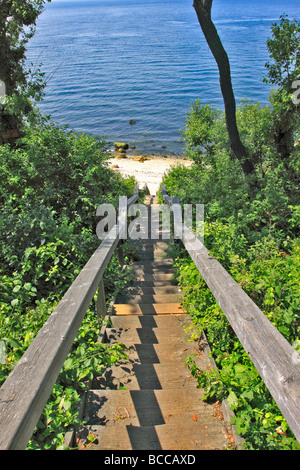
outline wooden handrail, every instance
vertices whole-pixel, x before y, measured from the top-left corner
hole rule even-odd
[[[104,239],[79,274],[15,367],[0,389],[0,450],[22,450],[26,447],[41,414],[48,399],[88,308],[99,286],[103,296],[102,278],[106,267],[110,260],[120,240],[119,233],[120,226],[116,224]],[[136,186],[135,193],[127,202],[128,208],[138,200],[138,189]],[[109,236],[112,232],[116,236]],[[103,299],[99,304],[103,305]]]
[[[292,346],[282,335],[224,268],[208,251],[200,241],[188,228],[182,221],[181,210],[178,197],[174,198],[167,195],[165,186],[162,184],[162,191],[163,199],[173,213],[174,231],[178,233],[186,249],[228,320],[242,345],[252,361],[298,441],[300,443],[300,357]]]

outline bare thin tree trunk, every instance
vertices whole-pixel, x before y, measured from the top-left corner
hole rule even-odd
[[[255,174],[254,167],[240,138],[236,120],[236,104],[232,86],[229,59],[220,39],[217,31],[211,17],[212,0],[194,0],[194,7],[202,30],[209,47],[215,59],[218,66],[220,79],[220,84],[224,102],[227,129],[231,148],[234,154],[241,164],[245,175]]]
[[[11,58],[8,53],[7,44],[7,35],[5,23],[9,14],[10,9],[12,1],[4,1],[0,3],[0,80],[4,82],[5,86],[5,92],[9,97],[12,93],[11,78],[11,71],[9,62]],[[2,134],[18,127],[19,123],[17,117],[5,111],[3,105],[2,107],[0,103],[0,145],[3,141]]]

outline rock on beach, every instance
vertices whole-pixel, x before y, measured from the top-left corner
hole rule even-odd
[[[127,158],[123,158],[113,157],[109,160],[110,168],[114,169],[114,171],[118,171],[121,175],[130,177],[134,176],[141,189],[147,184],[150,194],[155,195],[158,191],[164,175],[169,169],[179,164],[181,165],[188,166],[192,165],[192,161],[181,158],[175,158],[169,157],[167,158],[154,156],[152,157],[146,157],[142,156],[127,156]]]
[[[114,144],[115,150],[121,150],[121,149],[126,151],[129,147],[127,143],[119,142],[115,142]]]

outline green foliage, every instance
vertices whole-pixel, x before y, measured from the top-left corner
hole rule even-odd
[[[300,24],[295,20],[290,21],[286,16],[280,16],[280,24],[274,23],[271,29],[272,37],[267,40],[267,45],[272,62],[265,63],[269,74],[263,80],[276,86],[271,95],[270,100],[272,107],[272,123],[274,139],[278,154],[283,161],[287,170],[289,170],[289,157],[293,154],[295,141],[298,137],[300,120],[298,107],[292,101],[293,85],[299,79],[300,73],[300,62],[299,58],[300,44]]]
[[[28,446],[28,449],[58,449],[62,447],[65,433],[69,428],[78,426],[78,402],[82,398],[81,394],[87,389],[88,382],[101,373],[104,367],[108,367],[127,356],[123,345],[119,343],[113,345],[98,343],[100,326],[93,303],[82,323],[47,403]],[[0,387],[11,372],[53,311],[60,298],[59,292],[63,289],[54,289],[47,298],[38,300],[38,291],[29,283],[23,283],[21,278],[15,279],[3,274],[1,278],[0,331],[0,337],[5,346],[5,362],[0,364]],[[124,287],[131,279],[130,271],[120,273],[117,256],[114,256],[106,269],[104,280],[108,303],[117,285]]]
[[[45,3],[52,0],[36,0],[32,1],[24,0],[15,0],[13,1],[2,1],[0,4],[0,41],[1,45],[0,54],[0,61],[1,65],[0,78],[5,84],[6,90],[6,99],[3,105],[0,105],[0,127],[2,131],[22,126],[28,118],[34,120],[39,113],[34,107],[33,103],[42,100],[45,85],[44,74],[40,71],[39,67],[26,67],[26,45],[30,38],[34,35],[35,31],[36,20],[43,10]]]
[[[272,92],[269,106],[243,100],[237,110],[237,121],[241,137],[255,166],[259,190],[251,191],[239,165],[234,159],[228,145],[224,115],[207,105],[203,105],[197,100],[188,111],[184,134],[188,156],[195,162],[189,167],[177,166],[166,174],[163,181],[170,196],[179,196],[181,204],[205,204],[205,245],[253,300],[267,317],[291,344],[298,345],[300,336],[300,309],[299,266],[300,262],[299,221],[299,172],[300,158],[299,146],[294,144],[299,132],[298,112],[293,105],[288,84],[299,72],[299,25],[282,17],[280,26],[273,26],[273,40],[267,43],[275,66],[268,66],[269,79],[280,87]],[[192,317],[199,331],[206,334],[218,370],[209,369],[202,371],[197,368],[193,356],[187,358],[187,365],[204,391],[204,400],[222,400],[226,398],[235,415],[234,422],[237,432],[243,437],[245,449],[300,449],[299,445],[247,354],[242,347],[231,326],[198,271],[196,267],[180,244],[174,246],[178,279],[184,293],[184,307]]]
[[[130,178],[126,181],[108,168],[106,163],[108,158],[106,142],[101,139],[90,136],[84,133],[80,134],[68,129],[59,127],[54,123],[46,121],[27,130],[20,149],[12,150],[6,145],[0,147],[1,180],[0,185],[0,194],[1,202],[7,201],[8,196],[13,197],[13,202],[17,202],[22,197],[27,198],[29,203],[42,204],[54,210],[57,218],[64,214],[73,222],[75,220],[82,225],[90,228],[95,221],[94,215],[96,208],[102,201],[117,204],[120,191],[125,195],[131,195],[134,190],[134,180]]]
[[[182,131],[187,149],[193,149],[192,158],[196,161],[201,161],[205,152],[211,155],[217,140],[216,136],[218,128],[218,125],[221,114],[219,110],[215,110],[212,105],[201,105],[198,98],[187,113],[187,124],[185,130]]]
[[[260,176],[264,176],[266,169],[266,163],[270,161],[274,156],[274,152],[272,152],[274,145],[271,126],[271,110],[269,106],[262,106],[258,103],[246,99],[241,101],[240,105],[237,108],[237,119],[240,135],[242,140],[250,155],[252,161],[256,166],[256,170]]]
[[[274,239],[269,240],[264,239],[250,247],[248,255],[248,262],[236,256],[232,259],[232,265],[231,270],[232,274],[247,293],[264,312],[269,319],[286,338],[292,343],[300,337],[300,298],[299,275],[300,253],[300,242],[298,238],[285,245],[287,251],[279,249]]]
[[[6,351],[4,364],[0,364],[0,386],[17,363],[39,330],[44,324],[55,305],[54,301],[50,302],[45,300],[36,303],[35,308],[27,308],[24,312],[19,303],[14,300],[9,301],[18,294],[21,295],[20,290],[23,294],[24,301],[30,303],[35,293],[29,284],[23,284],[18,280],[7,276],[1,273],[1,292],[0,315],[0,326],[1,324],[0,334],[1,340],[4,341]]]
[[[205,333],[218,369],[199,370],[196,366],[193,355],[187,358],[186,364],[196,379],[199,387],[204,389],[204,400],[222,400],[226,398],[230,407],[235,413],[234,422],[237,433],[244,437],[245,449],[300,449],[300,447],[251,361],[245,352],[227,320],[195,266],[186,256],[185,252],[178,247],[177,260],[176,264],[179,282],[184,293],[184,307],[192,317],[199,331]],[[224,250],[221,243],[216,246],[212,241],[216,239],[216,227],[207,228],[214,249],[213,254],[224,262],[224,258],[232,257],[230,273],[261,308],[270,320],[291,343],[300,336],[299,287],[298,277],[299,261],[299,243],[295,245],[288,264],[284,262],[287,255],[274,249],[271,244],[259,243],[253,249],[251,255],[253,262],[238,258],[231,249],[231,255]],[[227,247],[230,247],[231,235],[227,232]]]
[[[5,359],[0,365],[0,384],[4,382],[75,278],[100,243],[96,233],[96,208],[103,202],[109,202],[117,206],[121,195],[132,196],[134,189],[134,178],[124,179],[107,167],[107,144],[101,139],[60,128],[45,118],[37,125],[27,129],[20,147],[12,149],[7,145],[0,146],[0,198],[2,209],[0,216],[0,338],[5,346]],[[67,429],[78,424],[78,402],[81,393],[95,374],[99,374],[104,366],[111,364],[124,357],[123,347],[117,344],[112,347],[98,343],[99,324],[93,302],[82,324],[29,445],[29,449],[59,449],[63,444],[63,438]],[[115,254],[103,274],[108,303],[117,287],[124,287],[130,280],[130,271],[121,271]],[[125,246],[125,258],[127,262],[134,254],[131,248]]]
[[[50,122],[32,129],[26,136],[22,148],[13,150],[5,145],[0,147],[0,199],[2,203],[2,211],[0,217],[0,231],[1,261],[11,274],[17,270],[22,278],[33,283],[42,296],[44,289],[51,290],[64,276],[66,285],[73,280],[68,271],[76,273],[91,254],[99,242],[95,233],[96,221],[96,207],[103,202],[109,202],[117,206],[119,194],[130,196],[134,190],[134,179],[124,180],[106,166],[107,157],[106,144],[101,140],[59,128]]]

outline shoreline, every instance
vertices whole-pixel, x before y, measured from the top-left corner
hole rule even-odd
[[[153,147],[153,148],[147,146],[146,148],[139,146],[124,144],[121,145],[128,145],[125,154],[128,157],[139,156],[143,156],[151,158],[179,158],[181,159],[188,158],[184,156],[184,149],[180,152],[170,148],[168,146],[164,146],[157,148]],[[119,156],[119,150],[113,146],[111,146],[108,151],[112,155]]]
[[[193,162],[185,157],[181,156],[164,154],[165,155],[157,155],[133,154],[131,150],[130,153],[116,156],[113,152],[112,155],[108,160],[109,167],[123,176],[134,176],[141,190],[147,183],[150,194],[155,195],[158,191],[164,175],[171,168],[180,164],[186,166],[191,166]]]

